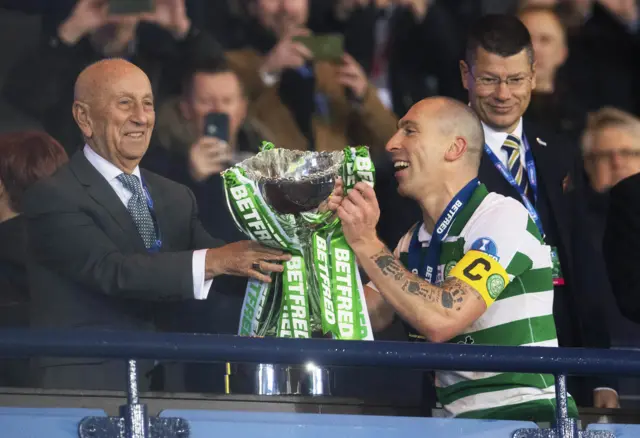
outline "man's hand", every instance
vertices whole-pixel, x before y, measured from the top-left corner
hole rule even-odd
[[[279,74],[284,70],[290,68],[298,68],[304,65],[306,61],[312,58],[312,54],[310,50],[301,43],[293,41],[293,37],[309,35],[310,31],[306,29],[293,29],[282,37],[279,41],[266,56],[260,70],[265,73],[274,74]]]
[[[270,272],[283,272],[284,267],[281,262],[291,260],[291,255],[277,249],[266,247],[254,241],[240,241],[225,245],[222,247],[208,250],[206,255],[205,268],[205,279],[211,279],[216,276],[221,275],[229,275],[250,277],[265,282],[271,282]]]
[[[428,11],[428,9],[432,0],[394,0],[394,3],[399,6],[403,6],[409,8],[413,13],[416,21],[421,22],[423,21]]]
[[[143,14],[140,16],[141,20],[149,22],[157,25],[172,33],[175,38],[179,40],[183,39],[189,31],[191,27],[191,23],[186,11],[185,0],[156,0],[155,5],[155,10],[153,13]]]
[[[619,404],[618,394],[614,390],[608,389],[599,389],[594,391],[593,395],[594,403],[594,408],[599,408],[616,409],[620,407]]]
[[[321,213],[328,211],[336,212],[342,201],[343,197],[343,184],[342,179],[339,178],[335,180],[334,189],[329,197],[324,202],[319,205],[318,211]]]
[[[78,0],[69,16],[58,28],[58,37],[65,43],[71,45],[75,44],[86,35],[99,28],[108,22],[108,0]]]
[[[371,186],[363,182],[358,182],[354,187],[342,200],[337,210],[337,212],[342,224],[342,229],[348,244],[357,252],[357,247],[369,243],[377,241],[376,226],[379,220],[380,212],[375,193]]]
[[[192,145],[189,151],[189,168],[191,177],[196,181],[201,182],[213,175],[220,172],[229,166],[232,160],[233,154],[230,146],[226,142],[215,137],[211,137],[205,136]]]
[[[353,57],[345,53],[343,56],[343,64],[337,69],[337,81],[342,85],[352,90],[356,98],[360,100],[364,99],[364,97],[369,85],[367,76],[363,69]]]

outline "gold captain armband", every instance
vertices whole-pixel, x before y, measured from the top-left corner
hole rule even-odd
[[[475,250],[468,251],[451,271],[450,276],[454,277],[464,282],[476,290],[483,298],[488,308],[497,298],[509,283],[509,278],[507,272],[494,258],[483,252]]]

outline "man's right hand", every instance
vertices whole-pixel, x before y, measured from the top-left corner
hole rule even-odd
[[[217,248],[208,250],[206,255],[205,268],[205,279],[209,280],[218,275],[229,275],[250,277],[265,282],[271,282],[270,272],[283,272],[284,267],[281,262],[291,260],[291,255],[277,249],[266,247],[255,241],[239,241]]]
[[[189,153],[189,168],[191,177],[196,181],[201,182],[213,175],[220,172],[229,166],[232,160],[233,154],[228,143],[215,137],[204,136],[191,146]]]
[[[70,45],[75,44],[87,34],[101,27],[107,22],[108,16],[108,0],[78,0],[75,5],[71,13],[58,29],[58,35],[61,40]]]
[[[297,68],[303,66],[307,60],[312,59],[312,53],[304,44],[292,41],[295,36],[301,36],[310,35],[310,31],[306,29],[293,29],[282,37],[280,40],[266,56],[262,65],[260,71],[264,73],[279,75],[284,70],[290,68]]]

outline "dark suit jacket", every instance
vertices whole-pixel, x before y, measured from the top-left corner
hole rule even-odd
[[[560,347],[571,347],[610,348],[610,340],[603,313],[598,308],[598,297],[611,292],[601,289],[603,283],[608,286],[602,257],[584,236],[588,231],[582,222],[587,214],[581,175],[576,175],[579,161],[578,149],[569,142],[524,120],[524,132],[533,153],[538,181],[538,194],[536,209],[541,219],[548,244],[557,246],[562,269],[566,282],[565,286],[555,287],[554,312]],[[516,190],[507,182],[485,153],[480,164],[479,178],[490,190],[523,202]],[[574,386],[572,394],[581,405],[590,405],[591,390],[600,386],[616,386],[608,379],[595,378],[580,383],[579,387]],[[587,262],[590,269],[585,269]]]
[[[640,188],[640,174],[636,174],[619,182],[610,190],[610,201],[604,240],[604,249],[608,271],[617,303],[622,315],[637,323],[640,323],[640,272],[638,268],[640,237]]]
[[[153,200],[162,242],[162,250],[156,254],[148,254],[129,213],[112,188],[80,151],[73,156],[70,162],[53,176],[38,183],[27,192],[24,201],[25,214],[28,220],[29,251],[34,263],[30,266],[31,312],[31,325],[35,327],[110,330],[156,330],[158,316],[170,301],[193,299],[192,250],[222,246],[222,242],[209,236],[201,226],[193,194],[189,189],[155,174],[141,170]],[[117,375],[121,365],[94,359],[76,360],[42,360],[37,363],[38,375],[44,387],[122,389],[124,374]]]

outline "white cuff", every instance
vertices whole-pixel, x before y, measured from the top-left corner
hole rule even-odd
[[[212,279],[205,281],[205,265],[207,250],[206,248],[201,250],[197,250],[193,252],[192,264],[193,286],[194,298],[197,300],[206,300],[213,281]]]

